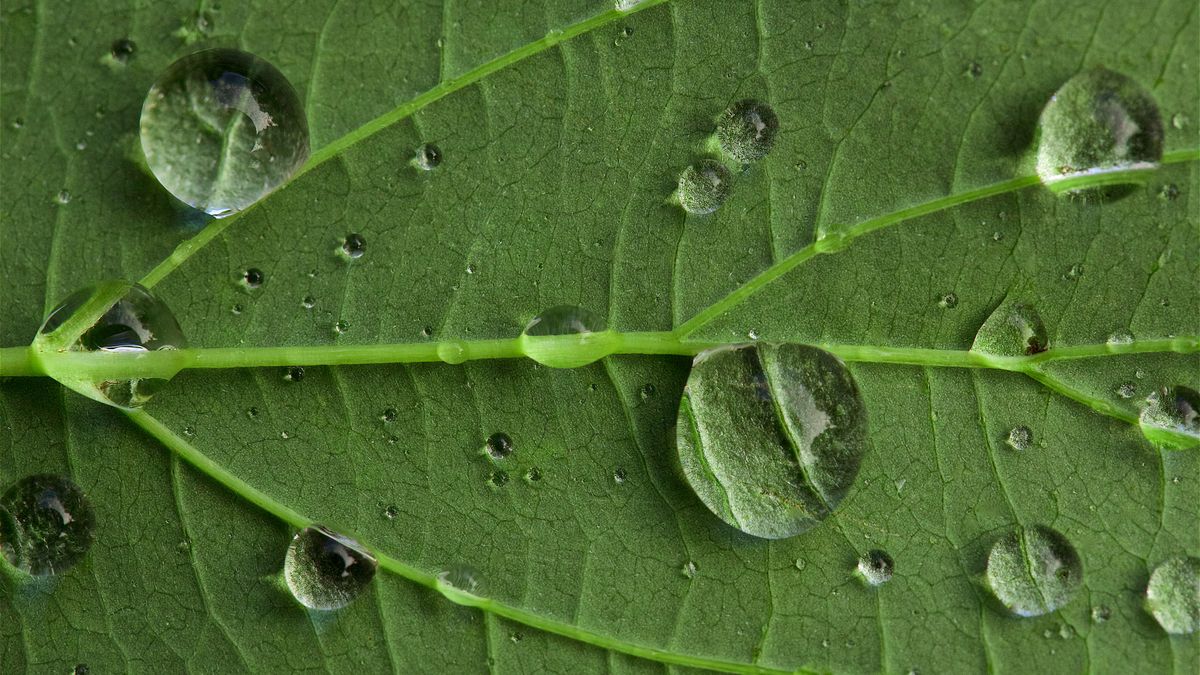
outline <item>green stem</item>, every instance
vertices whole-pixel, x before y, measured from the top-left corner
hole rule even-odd
[[[45,375],[36,366],[31,356],[31,347],[9,347],[0,349],[0,376],[34,376]]]

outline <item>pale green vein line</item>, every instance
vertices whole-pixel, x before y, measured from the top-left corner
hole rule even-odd
[[[837,252],[845,249],[853,240],[870,233],[912,219],[928,215],[960,205],[1020,190],[1040,184],[1039,178],[1034,175],[1013,178],[953,195],[949,195],[866,220],[855,225],[833,231],[774,264],[719,301],[705,308],[675,329],[675,333],[681,336],[689,335],[743,302],[771,283],[817,255]],[[1056,182],[1055,191],[1062,191],[1092,187],[1119,182],[1144,180],[1145,169],[1134,169],[1127,171],[1116,171],[1099,174],[1082,175]],[[1164,155],[1163,164],[1169,164],[1200,160],[1200,148],[1169,152]]]
[[[553,30],[540,39],[526,44],[454,77],[445,80],[414,98],[371,120],[313,153],[306,164],[280,190],[285,189],[305,174],[357,144],[439,100],[479,81],[496,72],[547,50],[561,43],[634,13],[666,2],[666,0],[647,0],[628,10],[611,9],[559,30]],[[269,196],[244,210],[222,219],[214,220],[198,233],[182,243],[139,282],[149,289],[159,282],[195,253],[221,234],[246,213],[271,197]]]
[[[668,664],[736,673],[783,673],[787,671],[716,659],[676,653],[649,646],[632,643],[548,618],[526,609],[458,589],[430,573],[380,552],[364,540],[364,545],[371,549],[382,568],[420,585],[433,589],[450,601],[460,605],[472,607],[548,632],[598,647]],[[126,415],[136,424],[178,456],[234,493],[297,529],[311,525],[314,521],[290,508],[231,473],[154,417],[142,410],[125,410]]]

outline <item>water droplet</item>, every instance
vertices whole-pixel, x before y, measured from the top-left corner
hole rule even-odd
[[[389,407],[384,410],[380,416],[380,418],[383,422],[388,423],[394,422],[397,418],[399,412],[393,407]]]
[[[965,69],[965,73],[974,79],[978,79],[983,73],[983,66],[977,62],[970,62]]]
[[[503,470],[496,470],[491,473],[489,477],[489,481],[495,488],[503,488],[509,481],[509,476],[507,472]]]
[[[454,564],[437,574],[439,583],[467,593],[473,593],[478,590],[480,581],[478,573],[470,566],[459,564]]]
[[[265,282],[265,276],[263,272],[256,268],[248,268],[242,273],[241,282],[246,288],[253,289],[259,288]]]
[[[959,301],[956,293],[951,292],[943,295],[938,302],[939,306],[944,309],[953,309],[957,307]]]
[[[1136,393],[1136,385],[1132,382],[1125,382],[1118,385],[1116,389],[1116,392],[1119,397],[1125,399],[1131,399]]]
[[[344,334],[349,331],[349,324],[345,319],[340,319],[334,323],[333,328],[335,333],[339,335]]]
[[[747,332],[747,338],[751,340],[759,340],[760,336],[757,330],[752,329]]]
[[[514,445],[510,436],[503,432],[498,432],[491,435],[486,439],[485,446],[485,450],[492,459],[497,460],[501,460],[506,458],[511,455],[514,449]]]
[[[523,634],[519,632],[515,632],[510,635],[510,641],[515,644],[521,642],[523,638]]]
[[[248,408],[246,413],[248,418],[253,420],[258,418],[260,414],[259,408],[253,406]]]
[[[697,575],[697,565],[692,561],[686,561],[681,568],[681,573],[684,578],[691,580]]]
[[[312,525],[296,534],[288,548],[284,563],[284,578],[294,597],[304,606],[316,610],[335,610],[346,606],[365,589],[374,577],[377,567],[377,560],[357,542],[319,525]]]
[[[989,317],[977,332],[971,351],[1000,356],[1013,356],[1032,355],[1046,351],[1049,345],[1046,328],[1038,312],[1031,306],[1022,303],[1004,301]]]
[[[614,471],[612,476],[615,483],[619,485],[624,484],[628,478],[628,474],[626,470],[622,467],[617,467]]]
[[[58,191],[55,197],[55,201],[60,205],[64,205],[68,204],[71,200],[71,195],[69,191],[65,189]]]
[[[126,38],[122,38],[113,42],[110,48],[110,54],[112,59],[117,63],[124,64],[136,54],[136,45],[133,40]]]
[[[1101,175],[1124,171],[1155,168],[1163,155],[1163,124],[1157,105],[1152,96],[1143,86],[1124,75],[1099,66],[1072,77],[1051,98],[1040,116],[1037,161],[1037,171],[1044,184],[1056,192],[1076,192],[1064,180],[1085,175]],[[1135,180],[1127,174],[1111,176],[1110,186],[1129,184]]]
[[[237,316],[242,314],[244,310],[244,306],[240,303],[235,303],[231,308],[231,313]]]
[[[87,144],[85,140],[79,140],[75,145],[76,151],[82,151],[87,148]]]
[[[802,571],[806,568],[807,564],[806,560],[802,558],[797,558],[794,562],[794,567],[798,570]]]
[[[613,341],[605,331],[605,321],[599,316],[583,308],[567,305],[558,305],[545,310],[526,325],[521,338],[521,342],[526,355],[541,364],[557,368],[573,368],[591,363],[610,353]],[[574,336],[570,339],[564,340],[562,336]]]
[[[345,256],[352,259],[356,259],[362,256],[365,252],[365,239],[359,234],[355,233],[351,233],[346,235],[341,244],[340,249],[341,253]]]
[[[89,666],[85,663],[79,663],[74,666],[73,671],[73,675],[90,675],[90,670]]]
[[[872,586],[879,586],[891,580],[894,572],[894,562],[890,555],[881,550],[876,549],[868,552],[859,558],[856,570],[858,575],[867,583]]]
[[[1200,439],[1200,393],[1186,386],[1179,385],[1171,387],[1163,387],[1151,393],[1147,398],[1139,416],[1139,423],[1145,437],[1154,443],[1172,447],[1185,447],[1193,445]]]
[[[542,478],[542,474],[541,469],[535,466],[528,469],[525,474],[525,480],[530,483],[539,482]]]
[[[467,359],[467,350],[466,345],[458,341],[441,342],[437,346],[437,352],[439,359],[448,364],[454,365],[464,363]]]
[[[442,161],[442,153],[438,146],[431,143],[425,143],[418,148],[412,163],[421,170],[430,171],[439,166]]]
[[[639,388],[639,397],[644,401],[650,399],[656,392],[656,388],[652,383],[648,383]]]
[[[183,434],[189,437],[194,436],[196,432],[194,428],[190,425],[188,425],[183,428]]]
[[[1163,184],[1158,193],[1158,197],[1166,201],[1173,201],[1178,198],[1180,191],[1177,185],[1173,183]]]
[[[1069,281],[1075,281],[1082,277],[1084,270],[1083,264],[1075,263],[1063,274],[1063,279]]]
[[[305,377],[305,369],[301,366],[291,366],[284,369],[283,380],[290,382],[299,382]]]
[[[433,329],[429,326],[424,326],[420,332],[423,337],[427,338],[431,337]]]
[[[1118,331],[1113,333],[1107,338],[1106,343],[1111,346],[1128,345],[1134,343],[1134,337],[1129,331]]]
[[[470,263],[466,266],[465,270],[468,275],[473,275],[476,271],[476,266]]]
[[[1063,535],[1046,526],[1036,525],[1018,529],[998,540],[992,547],[988,557],[986,575],[987,583],[998,600],[1014,614],[1025,617],[1039,616],[1058,609],[1069,602],[1080,587],[1083,576],[1082,564],[1075,549]]]
[[[724,165],[712,159],[701,159],[685,169],[679,177],[676,195],[678,202],[688,213],[700,215],[714,212],[725,202],[731,191],[733,180],[732,175]]]
[[[315,306],[316,300],[312,295],[306,295],[301,301],[302,307],[306,309],[311,309]]]
[[[140,285],[120,280],[113,280],[76,292],[61,303],[47,316],[34,342],[35,352],[53,354],[65,351],[143,352],[186,348],[186,339],[168,307]],[[65,385],[96,400],[128,408],[140,407],[169,380],[158,378],[136,378],[95,382],[87,379],[75,367],[59,365],[52,357],[41,361],[46,373]],[[76,313],[83,311],[98,317],[87,326],[76,324]]]
[[[397,506],[393,505],[389,505],[384,509],[383,514],[384,518],[388,520],[395,520],[399,516],[400,512]]]
[[[767,154],[773,145],[779,129],[779,120],[772,108],[763,102],[751,99],[747,99],[735,103],[724,111],[717,122],[716,137],[720,149],[736,162],[746,164],[759,160]]]
[[[1180,556],[1168,560],[1159,565],[1151,574],[1146,591],[1146,607],[1166,632],[1173,634],[1188,634],[1196,632],[1200,625],[1200,558],[1191,556],[1185,557]]]
[[[1136,379],[1144,379],[1146,375],[1145,371],[1141,368],[1135,369],[1134,375]]]
[[[253,55],[232,49],[210,49],[189,54],[171,64],[151,87],[141,111],[140,138],[147,165],[166,190],[185,203],[219,218],[240,211],[282,185],[301,168],[309,154],[308,129],[303,107],[289,82],[273,65]]]
[[[1185,129],[1189,122],[1189,117],[1184,113],[1175,113],[1171,119],[1171,123],[1174,128],[1180,130]]]
[[[1105,605],[1097,605],[1092,607],[1091,614],[1092,621],[1096,623],[1101,623],[1105,622],[1111,618],[1111,609]]]
[[[684,477],[705,505],[724,521],[748,534],[765,538],[784,538],[806,531],[829,515],[850,489],[867,448],[866,408],[848,369],[832,354],[807,346],[755,344],[709,350],[696,357],[679,408],[676,437],[679,458]]]
[[[95,517],[88,498],[77,485],[65,477],[43,474],[37,474],[20,479],[6,490],[0,498],[0,552],[12,566],[28,574],[40,576],[61,573],[80,561],[92,545],[95,527]]]
[[[1029,427],[1022,425],[1011,429],[1006,439],[1006,443],[1013,449],[1019,451],[1025,451],[1032,447],[1033,435]]]
[[[632,10],[646,0],[616,0],[615,6],[618,11],[627,12]]]

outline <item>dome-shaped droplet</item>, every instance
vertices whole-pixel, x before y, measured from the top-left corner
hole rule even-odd
[[[514,445],[510,436],[503,432],[498,432],[489,436],[485,443],[485,448],[488,454],[492,459],[499,460],[506,458],[513,453]]]
[[[437,145],[430,143],[425,143],[418,148],[412,162],[418,168],[425,171],[431,171],[441,164],[443,157],[442,152]]]
[[[92,544],[95,526],[95,516],[88,498],[77,485],[65,477],[41,474],[23,478],[8,488],[0,498],[0,551],[8,562],[16,568],[32,575],[60,574],[81,560]]]
[[[365,589],[374,577],[377,567],[377,560],[356,541],[338,534],[322,526],[315,525],[306,528],[295,535],[287,551],[284,564],[284,579],[294,597],[304,606],[316,610],[335,610],[346,606]]]
[[[859,558],[856,569],[857,574],[867,583],[872,586],[879,586],[891,580],[894,573],[894,562],[890,555],[884,551],[876,549],[868,552]]]
[[[725,202],[731,192],[733,180],[732,175],[724,165],[714,159],[701,159],[684,170],[678,180],[677,198],[680,204],[688,213],[700,215],[714,212]]]
[[[1147,397],[1140,414],[1139,421],[1143,433],[1151,442],[1172,447],[1189,447],[1200,441],[1200,393],[1186,386],[1179,385],[1171,387],[1163,387],[1153,392]]]
[[[544,365],[560,368],[573,368],[591,363],[611,352],[612,336],[605,332],[605,321],[599,315],[579,307],[567,305],[558,305],[550,308],[539,314],[526,325],[521,340],[526,355]]]
[[[365,238],[361,235],[357,233],[350,233],[343,239],[339,249],[344,256],[353,259],[360,258],[365,252],[366,245]]]
[[[1083,575],[1082,563],[1075,549],[1063,535],[1046,526],[1035,525],[1016,530],[998,540],[992,547],[987,560],[986,581],[997,599],[1014,614],[1026,617],[1042,615],[1060,608],[1069,602],[1081,586]]]
[[[716,135],[719,146],[724,153],[737,162],[745,164],[759,160],[767,154],[773,145],[779,129],[779,120],[772,108],[763,102],[751,99],[736,102],[723,112],[717,124]]]
[[[132,40],[128,38],[122,38],[114,41],[110,48],[110,55],[112,60],[116,63],[125,64],[136,52],[136,43]]]
[[[834,355],[807,346],[755,344],[711,350],[696,357],[680,403],[676,435],[679,458],[684,477],[703,503],[722,520],[750,535],[767,538],[782,538],[805,532],[830,514],[850,489],[867,448],[867,423],[865,406],[849,370]]]
[[[1033,438],[1032,430],[1028,426],[1020,425],[1011,429],[1005,440],[1008,445],[1013,449],[1019,451],[1026,451],[1032,446]]]
[[[979,353],[1000,356],[1021,356],[1037,354],[1046,351],[1049,345],[1046,328],[1038,312],[1031,306],[1017,302],[1004,302],[993,312],[977,332],[971,351]]]
[[[306,161],[309,151],[309,135],[303,107],[290,83],[273,65],[251,54],[231,49],[212,49],[189,54],[170,65],[150,89],[142,109],[140,127],[141,143],[148,167],[167,191],[183,202],[219,218],[244,209],[289,180]]]
[[[1184,634],[1195,633],[1200,627],[1200,558],[1190,556],[1172,558],[1162,563],[1152,572],[1146,591],[1146,607],[1166,632],[1173,634]]]
[[[129,408],[141,406],[168,381],[163,378],[137,378],[96,381],[85,379],[78,369],[61,365],[53,359],[55,354],[64,351],[144,352],[186,348],[186,340],[170,309],[141,285],[117,280],[84,289],[71,295],[48,315],[34,342],[34,349],[42,355],[41,362],[47,373],[65,385],[94,399]]]
[[[1072,77],[1053,95],[1041,114],[1038,133],[1037,171],[1044,184],[1056,192],[1073,191],[1069,179],[1085,175],[1102,175],[1156,167],[1163,154],[1163,122],[1155,99],[1142,85],[1124,75],[1099,66]],[[1113,176],[1108,185],[1129,184],[1132,178],[1127,174]]]

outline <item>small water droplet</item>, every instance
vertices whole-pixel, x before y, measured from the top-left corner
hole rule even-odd
[[[265,276],[263,272],[256,268],[249,268],[243,271],[241,278],[241,282],[246,288],[255,289],[261,287],[265,280]]]
[[[306,309],[312,309],[316,303],[316,299],[311,295],[306,295],[301,301],[301,306]]]
[[[305,369],[301,366],[292,366],[284,368],[283,378],[285,381],[292,382],[299,382],[305,377]]]
[[[519,632],[515,632],[510,635],[510,641],[515,644],[520,643],[523,638],[523,634]]]
[[[760,337],[758,331],[752,329],[747,332],[747,338],[751,340],[758,340]]]
[[[697,575],[697,565],[692,561],[686,561],[681,567],[681,573],[684,578],[691,580]]]
[[[1105,605],[1097,605],[1092,607],[1091,614],[1092,621],[1096,623],[1102,623],[1107,621],[1111,616],[1111,609]]]
[[[113,280],[76,292],[61,303],[47,316],[33,344],[35,351],[56,353],[69,349],[75,351],[142,352],[184,349],[187,342],[170,309],[141,285],[119,280]],[[71,367],[59,367],[52,358],[42,362],[47,373],[62,383],[96,400],[126,408],[140,407],[155,393],[165,386],[168,380],[161,378],[136,378],[121,380],[91,381]],[[79,310],[97,311],[103,304],[108,307],[86,328],[68,322]],[[59,329],[65,326],[70,330],[79,330],[79,335],[58,335]]]
[[[280,438],[283,440],[287,440],[291,438],[291,435],[285,430],[280,432]]]
[[[383,514],[384,518],[388,520],[395,520],[398,516],[400,512],[397,506],[393,505],[389,505],[384,509]]]
[[[1200,627],[1200,558],[1192,556],[1180,556],[1166,560],[1152,571],[1146,591],[1146,608],[1166,632],[1172,634],[1194,634]]]
[[[656,394],[656,388],[652,383],[648,383],[639,388],[639,396],[641,400],[646,401]]]
[[[1018,529],[998,540],[992,547],[988,557],[986,575],[987,583],[998,600],[1014,614],[1024,617],[1039,616],[1060,608],[1070,601],[1081,585],[1083,576],[1082,564],[1075,549],[1063,535],[1046,526],[1036,525]]]
[[[21,118],[16,118],[11,122],[11,127],[15,130],[20,130],[24,128],[24,120]]]
[[[977,332],[970,351],[1000,356],[1020,356],[1037,354],[1046,351],[1049,346],[1047,332],[1039,313],[1030,305],[1005,300],[989,317]]]
[[[1166,446],[1184,448],[1195,444],[1200,438],[1200,393],[1186,386],[1179,385],[1170,387],[1163,387],[1152,392],[1147,398],[1139,416],[1139,423],[1144,435],[1152,442]]]
[[[1186,128],[1190,120],[1188,116],[1184,113],[1177,113],[1172,115],[1171,122],[1172,126],[1178,130],[1182,130]]]
[[[983,66],[977,62],[971,62],[966,67],[964,73],[976,80],[983,75]]]
[[[858,575],[868,584],[872,586],[879,586],[891,580],[894,572],[894,562],[890,555],[884,551],[876,549],[868,552],[859,558],[856,569]]]
[[[676,198],[684,210],[692,214],[700,215],[714,212],[724,203],[730,194],[733,182],[733,176],[723,164],[712,159],[701,159],[685,169],[679,177]]]
[[[75,145],[76,151],[82,151],[87,148],[87,144],[85,140],[79,140]]]
[[[1117,386],[1116,393],[1120,398],[1127,399],[1131,399],[1136,393],[1136,385],[1132,382],[1123,382]]]
[[[1064,273],[1063,278],[1064,280],[1073,281],[1077,280],[1082,277],[1084,270],[1084,266],[1079,263],[1075,263]]]
[[[1158,193],[1159,198],[1168,201],[1173,201],[1178,198],[1180,191],[1177,185],[1173,183],[1167,183],[1161,187]]]
[[[260,410],[256,407],[252,406],[253,407],[248,408],[246,412],[248,418],[253,420],[258,418],[260,414]]]
[[[88,498],[76,484],[65,477],[37,473],[18,480],[0,496],[0,552],[13,567],[31,575],[42,576],[62,573],[80,561],[92,545],[95,527],[95,516]]]
[[[804,570],[807,566],[807,561],[803,558],[796,558],[793,564],[795,568],[800,571]]]
[[[616,0],[615,6],[618,11],[627,12],[632,10],[645,1],[646,0]]]
[[[431,337],[433,331],[432,327],[428,326],[424,326],[420,332],[421,336],[427,338]]]
[[[380,418],[383,422],[388,423],[394,422],[397,418],[399,412],[393,407],[389,407],[384,410],[380,416]]]
[[[476,271],[476,266],[470,263],[466,266],[465,270],[468,275],[473,275]]]
[[[426,171],[430,171],[439,166],[442,161],[442,153],[438,146],[431,143],[425,143],[418,148],[412,163],[420,169]]]
[[[1063,180],[1085,175],[1112,175],[1107,187],[1127,185],[1136,179],[1118,172],[1156,168],[1163,152],[1163,124],[1155,99],[1141,84],[1122,74],[1097,66],[1072,77],[1053,95],[1042,112],[1039,121],[1037,171],[1044,184],[1056,192],[1079,192]]]
[[[776,345],[755,344],[705,351],[695,358],[679,409],[676,428],[677,450],[683,475],[702,502],[723,521],[753,536],[773,539],[793,536],[809,529],[828,516],[849,491],[868,446],[865,404],[849,371],[837,357],[818,349],[799,345]]]
[[[176,550],[181,553],[188,554],[191,550],[191,546],[190,542],[186,540],[181,540],[176,546]]]
[[[439,359],[448,364],[454,365],[464,363],[467,359],[467,348],[464,343],[457,341],[448,341],[437,344],[437,352]]]
[[[503,460],[513,453],[514,447],[513,441],[509,435],[503,432],[496,432],[489,436],[485,442],[485,450],[490,457],[495,460]]]
[[[939,299],[938,304],[942,309],[953,309],[957,307],[959,301],[956,293],[951,292],[945,294]]]
[[[541,469],[535,466],[528,469],[525,474],[525,480],[530,483],[539,482],[542,478],[542,474]]]
[[[1135,370],[1134,375],[1136,379],[1144,379],[1147,373],[1143,369],[1139,368]]]
[[[377,571],[377,560],[357,542],[319,525],[312,525],[296,534],[288,548],[284,563],[284,578],[294,597],[304,606],[316,610],[335,610],[346,606],[367,588]]]
[[[85,663],[79,663],[74,666],[73,671],[73,675],[90,675],[90,667]]]
[[[1006,443],[1013,449],[1019,451],[1025,451],[1032,447],[1033,435],[1029,427],[1022,425],[1011,429],[1006,439]]]
[[[334,332],[339,335],[344,334],[348,331],[350,327],[348,321],[342,319],[335,322],[333,326]]]
[[[490,474],[489,479],[490,484],[497,488],[501,488],[507,485],[509,481],[509,476],[507,472],[503,470],[495,470]]]
[[[71,199],[71,195],[69,191],[65,189],[58,191],[55,197],[55,200],[58,204],[63,205],[70,203]]]
[[[746,99],[733,104],[722,113],[718,121],[715,134],[718,146],[724,153],[736,162],[746,164],[759,160],[767,154],[772,147],[779,130],[779,120],[772,108],[763,102],[751,99]]]
[[[623,484],[627,481],[628,477],[627,471],[622,467],[617,467],[614,471],[612,475],[614,482],[619,485]]]
[[[480,583],[479,574],[470,566],[459,564],[455,564],[442,571],[438,575],[438,581],[455,589],[469,593],[473,593],[478,590]]]
[[[343,255],[351,259],[356,259],[361,257],[365,252],[366,241],[360,234],[354,233],[350,233],[344,237],[340,246],[340,250]]]
[[[183,428],[183,435],[190,437],[194,436],[196,432],[193,426],[188,425]]]
[[[124,64],[136,54],[136,43],[132,40],[128,38],[122,38],[113,42],[110,48],[110,54],[113,61],[120,64]]]
[[[236,316],[241,315],[244,310],[244,306],[240,303],[236,303],[231,306],[231,313]]]
[[[303,107],[289,82],[273,65],[249,53],[228,49],[209,49],[189,54],[169,65],[148,92],[141,112],[140,139],[147,166],[167,191],[185,203],[219,218],[248,207],[286,182],[308,160],[309,135]]]
[[[1106,345],[1115,346],[1128,345],[1134,343],[1134,337],[1129,331],[1118,331],[1113,333],[1106,339]]]

